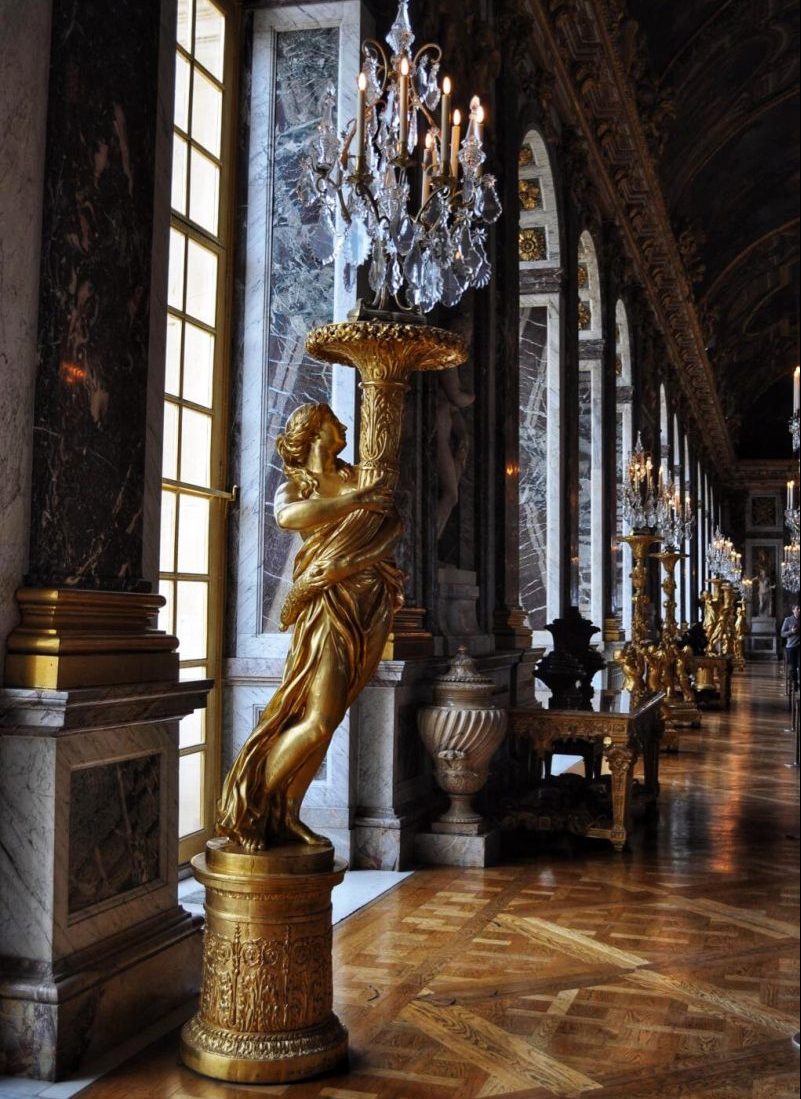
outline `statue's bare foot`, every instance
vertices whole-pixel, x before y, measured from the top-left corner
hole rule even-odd
[[[247,837],[242,839],[241,844],[242,848],[248,853],[255,853],[266,849],[266,845],[264,841],[261,837]]]
[[[319,835],[306,826],[297,818],[289,818],[284,823],[284,828],[287,835],[311,846],[330,846],[330,842],[326,837]]]

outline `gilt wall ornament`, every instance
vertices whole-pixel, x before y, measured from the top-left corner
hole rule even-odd
[[[521,262],[529,262],[547,259],[547,252],[546,231],[544,227],[533,227],[519,230],[519,254]]]
[[[521,179],[518,184],[520,205],[525,210],[535,210],[542,208],[542,194],[540,182],[538,179],[529,180]]]

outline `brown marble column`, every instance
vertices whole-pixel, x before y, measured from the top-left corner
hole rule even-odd
[[[103,0],[57,1],[53,4],[38,316],[38,362],[36,370],[28,574],[18,600],[22,622],[9,638],[4,681],[11,686],[68,687],[177,678],[176,642],[151,628],[160,603],[142,566],[149,381],[161,386],[163,344],[161,317],[151,318],[153,286],[166,284],[166,255],[162,249],[154,271],[154,212],[168,210],[169,188],[156,187],[160,18],[160,0],[124,0],[116,5],[112,19]]]

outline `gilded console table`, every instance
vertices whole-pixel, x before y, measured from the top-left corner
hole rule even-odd
[[[696,700],[700,703],[707,701],[704,696],[705,691],[714,690],[719,696],[721,709],[729,710],[731,701],[731,685],[733,669],[733,661],[731,656],[708,654],[692,655],[688,660],[687,667],[693,678],[696,694]]]
[[[595,695],[591,709],[582,710],[554,709],[517,709],[509,711],[509,733],[527,742],[536,762],[536,773],[555,750],[568,751],[571,745],[586,759],[598,748],[608,765],[611,777],[612,809],[611,827],[595,825],[587,829],[586,835],[610,840],[616,851],[623,850],[630,828],[632,781],[635,764],[642,756],[644,775],[644,791],[648,798],[655,799],[658,793],[659,744],[663,729],[661,715],[662,693],[651,694],[636,702],[629,692],[604,690]]]

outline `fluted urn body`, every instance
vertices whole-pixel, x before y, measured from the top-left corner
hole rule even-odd
[[[481,790],[487,780],[490,761],[503,740],[507,723],[507,713],[492,704],[493,679],[480,675],[465,648],[461,646],[446,673],[434,681],[434,705],[420,709],[418,723],[423,742],[434,762],[437,782],[450,799],[448,810],[431,826],[433,831],[460,834],[476,834],[482,831],[483,819],[472,807],[472,797]]]

